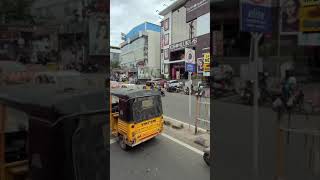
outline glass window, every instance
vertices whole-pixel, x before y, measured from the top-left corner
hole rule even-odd
[[[197,22],[196,25],[197,33],[196,31],[197,36],[199,36],[210,33],[210,13],[208,13],[206,14],[201,16],[197,18]]]

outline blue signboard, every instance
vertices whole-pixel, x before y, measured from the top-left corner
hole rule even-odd
[[[268,32],[272,32],[272,16],[271,7],[263,6],[259,6],[248,3],[242,3],[241,6],[241,31],[246,32],[260,32],[264,33]]]
[[[192,63],[186,63],[186,71],[191,72],[196,72],[196,65]]]

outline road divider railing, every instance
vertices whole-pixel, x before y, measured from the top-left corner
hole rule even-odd
[[[196,134],[199,128],[199,126],[207,130],[208,131],[210,131],[210,103],[207,99],[203,98],[200,97],[202,96],[197,96],[196,105],[196,110],[195,127],[195,134]]]

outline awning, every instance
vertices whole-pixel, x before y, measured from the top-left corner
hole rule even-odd
[[[178,63],[185,62],[185,60],[177,60],[173,61],[169,61],[163,63],[165,64],[167,64]]]

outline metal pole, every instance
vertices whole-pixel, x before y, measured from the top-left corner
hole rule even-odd
[[[189,123],[190,121],[189,125],[189,129],[190,127],[191,122],[192,124],[191,109],[191,102],[192,104],[191,99],[191,91],[192,93],[191,86],[192,82],[191,77],[192,72],[188,72],[188,76],[189,86]]]
[[[258,85],[258,55],[259,57],[258,51],[258,47],[259,41],[263,34],[259,33],[252,33],[252,38],[253,38],[252,42],[255,43],[251,47],[253,48],[252,55],[254,67],[254,93],[253,113],[253,167],[254,179],[259,179],[259,175],[258,158],[259,134],[259,130],[258,132],[259,127],[259,123],[258,104],[258,90],[259,92]]]

